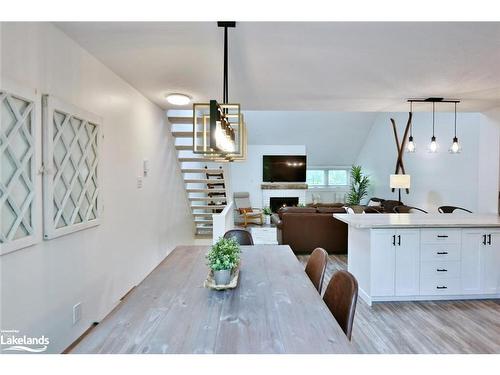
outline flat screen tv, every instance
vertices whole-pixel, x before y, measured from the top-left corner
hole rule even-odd
[[[306,182],[306,155],[263,155],[263,182]]]

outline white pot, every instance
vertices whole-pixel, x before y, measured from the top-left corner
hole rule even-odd
[[[230,281],[231,274],[231,270],[221,270],[217,271],[214,271],[214,277],[216,285],[228,285]]]
[[[269,215],[265,215],[265,223],[266,225],[270,225],[271,221],[271,216]]]

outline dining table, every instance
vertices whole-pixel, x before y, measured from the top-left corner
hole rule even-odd
[[[303,267],[288,245],[255,245],[241,247],[241,258],[238,284],[236,288],[219,291],[203,287],[208,274],[206,255],[211,246],[178,246],[97,325],[74,346],[70,353],[121,353],[258,354],[293,354],[306,353],[329,354],[347,354],[356,352],[348,339],[305,272]]]

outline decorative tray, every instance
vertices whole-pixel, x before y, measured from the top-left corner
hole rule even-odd
[[[204,287],[216,290],[218,290],[233,289],[237,287],[239,276],[239,267],[237,267],[232,271],[231,275],[231,279],[228,285],[216,285],[212,270],[208,273],[207,278],[204,282]]]

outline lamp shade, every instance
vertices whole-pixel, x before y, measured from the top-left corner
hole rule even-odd
[[[394,174],[390,175],[390,188],[399,189],[409,189],[410,187],[410,175],[406,174]]]

